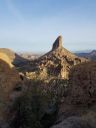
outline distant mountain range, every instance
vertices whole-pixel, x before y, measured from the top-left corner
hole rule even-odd
[[[81,52],[83,53],[75,53],[76,55],[80,57],[84,57],[94,61],[95,60],[96,62],[96,50],[94,50],[92,51],[87,53]]]

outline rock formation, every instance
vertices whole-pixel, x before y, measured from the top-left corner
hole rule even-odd
[[[11,59],[5,54],[1,52],[0,53],[0,59],[4,61],[8,64],[10,68],[13,67],[12,62],[11,64]]]
[[[21,80],[19,74],[11,63],[11,61],[9,57],[5,54],[4,53],[0,53],[0,121],[4,119],[5,119],[6,116],[8,111],[7,110],[8,110],[8,106],[9,104],[13,99],[12,95],[13,95],[14,92],[15,94],[15,88],[19,86],[21,86]],[[6,111],[6,114],[5,112]]]
[[[29,60],[25,59],[16,53],[9,49],[5,48],[0,48],[0,52],[3,53],[8,56],[12,64],[16,66],[22,65],[28,62],[28,61]]]
[[[83,58],[78,57],[72,53],[67,50],[68,49],[63,48],[62,43],[62,36],[59,36],[54,43],[51,51],[47,53],[38,59],[35,64],[36,64],[36,67],[41,70],[44,68],[46,68],[48,75],[54,76],[66,79],[68,79],[68,75],[70,70],[72,67],[73,66],[86,61],[88,60]]]
[[[96,128],[96,118],[95,120],[96,112],[95,114],[90,111],[90,112],[85,115],[80,117],[76,116],[74,116],[64,119],[64,121],[59,122],[61,123],[56,124],[52,127],[50,128]]]
[[[59,49],[57,48],[62,48],[62,36],[59,36],[54,43],[53,46],[52,50]]]
[[[56,122],[51,128],[96,128],[96,62],[88,62],[86,63],[80,64],[73,67],[70,72],[69,77],[69,81],[68,92],[67,97],[64,98],[64,102],[59,105],[59,109],[57,121]]]
[[[76,104],[91,104],[95,102],[96,102],[96,62],[87,62],[89,63],[85,63],[78,65],[75,66],[71,69],[69,77],[69,83],[71,87],[70,89],[71,91],[71,95],[70,93],[71,99],[71,103]]]

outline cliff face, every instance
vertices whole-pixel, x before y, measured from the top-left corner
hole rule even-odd
[[[16,53],[9,49],[5,48],[0,48],[0,53],[4,53],[4,55],[5,55],[9,58],[11,63],[16,66],[22,65],[28,62],[28,61],[29,60],[25,59]],[[3,57],[2,56],[2,58],[3,58]]]
[[[62,38],[60,35],[53,44],[52,50],[44,55],[38,59],[36,65],[37,63],[37,67],[41,70],[44,70],[42,69],[46,68],[48,73],[54,76],[56,76],[64,79],[68,79],[69,72],[72,67],[73,66],[81,63],[84,62],[89,61],[86,59],[78,57],[72,53],[67,50],[68,49],[63,48],[62,43]]]
[[[53,46],[52,50],[59,49],[57,48],[62,48],[62,36],[59,36],[53,44]]]

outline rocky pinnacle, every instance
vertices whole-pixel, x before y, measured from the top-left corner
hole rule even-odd
[[[53,45],[52,50],[59,49],[57,48],[62,48],[63,47],[62,44],[62,36],[59,36],[55,41]]]

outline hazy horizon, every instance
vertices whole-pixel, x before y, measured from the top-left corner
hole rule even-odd
[[[95,36],[96,30],[96,0],[66,0],[36,0],[1,0],[0,3],[0,47],[7,48],[9,48],[15,51],[32,51],[33,53],[50,51],[49,50],[51,49],[53,43],[57,37],[57,36],[62,35],[63,37],[63,46],[67,49],[73,51],[92,50],[96,49],[96,34]]]

